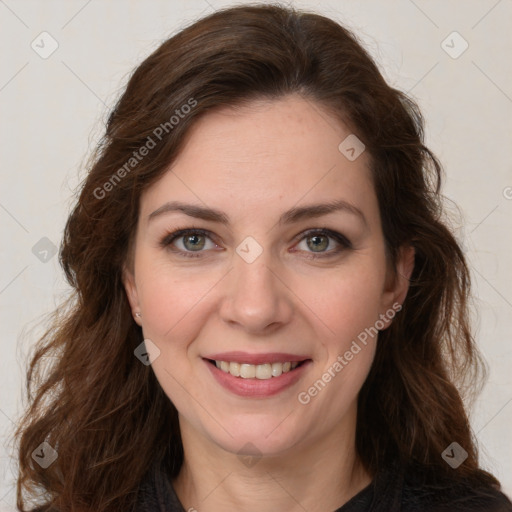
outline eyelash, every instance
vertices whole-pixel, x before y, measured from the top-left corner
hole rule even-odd
[[[324,253],[312,253],[306,258],[315,259],[327,258],[338,254],[344,250],[348,249],[352,249],[352,245],[348,238],[340,233],[324,228],[312,228],[301,233],[301,237],[298,242],[300,242],[304,239],[312,236],[321,235],[333,239],[340,244],[340,247]],[[201,258],[204,251],[198,251],[196,255],[191,251],[185,251],[168,248],[175,240],[190,234],[198,234],[207,237],[213,242],[212,237],[212,233],[204,229],[191,227],[193,228],[178,229],[164,236],[159,245],[163,248],[168,249],[182,256],[192,258]]]

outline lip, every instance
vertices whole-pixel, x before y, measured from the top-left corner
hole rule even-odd
[[[206,359],[230,362],[236,362],[255,365],[259,364],[281,362],[296,362],[304,361],[311,358],[309,356],[285,353],[269,353],[255,354],[239,351],[232,351],[230,352],[220,353],[203,356]]]
[[[281,359],[273,362],[308,359],[304,363],[294,369],[282,374],[278,377],[273,377],[269,379],[262,379],[252,378],[246,379],[239,377],[235,377],[228,372],[223,371],[206,359],[203,359],[205,363],[212,375],[221,386],[230,392],[242,397],[251,398],[267,398],[278,394],[298,382],[312,362],[311,359],[304,358],[300,359]],[[268,358],[265,362],[270,362]],[[223,357],[227,356],[224,353]],[[280,356],[283,354],[276,354]],[[227,359],[220,359],[225,361]]]

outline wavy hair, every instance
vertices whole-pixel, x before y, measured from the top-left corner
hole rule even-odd
[[[142,365],[133,352],[142,340],[142,329],[134,322],[122,281],[122,267],[129,259],[142,191],[162,176],[178,154],[192,125],[215,108],[240,105],[262,98],[275,100],[294,93],[327,110],[349,126],[367,146],[387,250],[393,264],[402,245],[413,245],[416,256],[410,287],[403,309],[389,328],[380,333],[374,363],[359,395],[356,447],[364,465],[371,474],[398,458],[403,463],[415,462],[437,476],[446,475],[500,488],[496,478],[479,468],[477,449],[465,409],[462,391],[474,389],[486,371],[469,328],[470,276],[464,255],[445,219],[440,191],[442,170],[438,160],[424,144],[422,115],[414,101],[402,92],[388,85],[357,37],[335,21],[319,15],[277,5],[255,4],[222,9],[197,21],[164,42],[133,73],[106,123],[106,131],[94,154],[66,225],[58,256],[72,290],[68,299],[53,315],[51,326],[37,343],[28,368],[26,390],[29,402],[15,434],[19,443],[18,508],[25,512],[25,495],[43,494],[45,503],[61,511],[109,511],[132,510],[138,485],[157,454],[168,462],[170,475],[177,476],[184,458],[176,409],[161,388],[150,366]],[[467,460],[454,472],[441,457],[441,452],[455,440],[468,452]],[[34,462],[32,453],[44,440],[57,450],[59,456],[46,470]],[[155,143],[143,158],[133,156],[151,140]]]

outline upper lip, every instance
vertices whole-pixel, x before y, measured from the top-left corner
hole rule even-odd
[[[258,354],[239,351],[231,351],[222,353],[212,354],[204,357],[207,359],[230,362],[235,362],[249,364],[254,364],[254,365],[266,363],[303,361],[309,359],[309,356],[286,353],[264,353]]]

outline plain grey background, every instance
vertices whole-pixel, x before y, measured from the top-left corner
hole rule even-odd
[[[28,354],[42,328],[39,323],[58,304],[67,288],[55,254],[76,187],[84,175],[86,160],[102,133],[104,121],[132,70],[166,38],[201,16],[237,2],[214,0],[156,0],[152,1],[50,0],[44,1],[0,0],[2,63],[0,70],[1,158],[0,221],[1,225],[0,292],[2,343],[0,402],[0,434],[2,441],[0,469],[0,511],[14,511],[16,462],[13,456],[12,430],[24,406],[24,380]],[[512,496],[512,444],[509,432],[512,421],[512,321],[512,276],[510,265],[512,222],[512,165],[510,160],[512,99],[512,71],[511,0],[394,0],[385,2],[376,0],[313,0],[288,3],[331,16],[355,31],[370,51],[390,84],[412,94],[425,114],[427,142],[441,160],[446,172],[443,194],[458,205],[462,216],[451,206],[456,234],[467,252],[474,282],[475,334],[490,368],[490,378],[471,411],[472,425],[481,449],[481,464],[501,479],[505,492]]]

